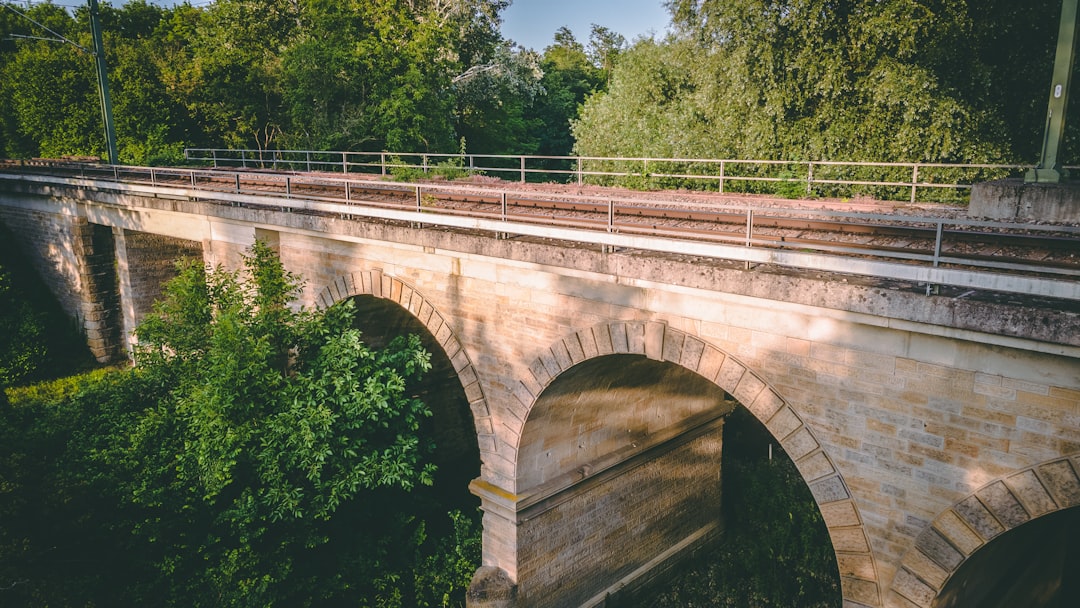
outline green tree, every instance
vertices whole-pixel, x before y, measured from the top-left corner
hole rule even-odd
[[[254,245],[244,273],[205,270],[198,262],[181,263],[179,277],[167,285],[165,297],[139,327],[138,365],[14,390],[11,405],[0,407],[0,604],[15,606],[55,605],[288,606],[339,604],[393,607],[458,605],[480,555],[475,519],[443,510],[417,489],[433,482],[432,444],[423,438],[431,410],[414,395],[413,381],[431,365],[416,336],[399,337],[377,351],[363,345],[348,302],[317,313],[293,307],[297,283],[265,244]]]
[[[417,434],[430,409],[407,394],[407,380],[428,369],[428,357],[415,337],[399,339],[378,353],[365,347],[352,323],[352,307],[346,303],[319,314],[289,308],[297,286],[268,247],[257,242],[247,263],[249,280],[241,283],[235,274],[217,270],[204,275],[201,263],[186,263],[155,312],[139,326],[137,360],[143,373],[158,378],[169,394],[140,420],[127,454],[137,466],[132,494],[144,509],[186,514],[180,522],[149,518],[140,527],[161,546],[157,562],[170,587],[168,594],[175,602],[292,605],[303,598],[374,597],[378,590],[364,589],[356,581],[388,582],[397,574],[381,560],[403,560],[388,534],[405,534],[417,524],[400,512],[380,508],[381,501],[432,481],[433,466],[426,460],[432,447]],[[345,526],[357,527],[349,543],[339,536]],[[362,517],[375,525],[356,526]]]
[[[1021,101],[1025,95],[1045,110],[1042,91],[1051,61],[1045,26],[1036,26],[1034,15],[1054,15],[1056,3],[1042,0],[1021,18],[1014,3],[1001,0],[979,4],[933,0],[705,0],[671,0],[667,4],[673,19],[675,35],[663,42],[639,41],[616,63],[608,93],[591,97],[574,129],[579,153],[635,155],[894,161],[995,162],[1031,159],[1031,131],[1041,131],[1039,112]],[[1046,65],[1039,77],[1023,67],[1024,57],[1033,65]]]
[[[536,153],[541,155],[556,156],[568,155],[572,153],[574,141],[570,131],[570,122],[578,117],[579,109],[589,95],[601,89],[605,83],[604,73],[591,63],[582,44],[578,42],[570,30],[564,27],[555,32],[553,44],[545,48],[541,61],[543,94],[537,96],[527,113],[536,118],[535,136],[538,141]]]

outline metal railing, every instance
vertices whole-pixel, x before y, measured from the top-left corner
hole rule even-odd
[[[185,159],[218,168],[226,168],[363,173],[412,180],[434,177],[454,178],[478,173],[521,183],[536,181],[626,186],[642,189],[668,189],[683,188],[779,195],[790,198],[817,196],[868,196],[885,200],[960,202],[975,182],[1019,176],[1032,165],[893,162],[797,161],[729,159],[457,154],[402,152],[371,152],[187,148]]]
[[[633,221],[634,214],[618,216],[618,207],[642,203],[640,199],[557,195],[559,201],[571,199],[605,204],[607,220],[589,224],[566,217],[507,215],[507,197],[525,196],[535,200],[544,194],[448,183],[390,183],[333,176],[275,174],[221,170],[138,167],[92,164],[0,164],[0,180],[65,184],[239,205],[268,206],[287,212],[321,213],[488,231],[502,238],[510,234],[578,242],[612,249],[634,249],[724,259],[751,264],[775,264],[781,266],[912,281],[927,288],[938,285],[1080,300],[1080,272],[1032,260],[1022,263],[954,258],[944,249],[949,230],[987,228],[997,230],[1036,232],[1052,237],[1075,239],[1080,250],[1080,227],[1024,224],[910,216],[901,218],[904,224],[928,226],[937,232],[931,253],[889,248],[852,248],[841,242],[811,245],[804,243],[788,245],[758,238],[755,225],[764,218],[791,216],[864,221],[871,223],[895,221],[899,218],[890,215],[728,204],[722,208],[746,214],[745,230],[702,240],[701,235],[683,235],[678,230],[642,231]],[[431,207],[424,203],[429,196],[449,193],[461,195],[479,192],[502,199],[501,212],[473,214]],[[405,191],[410,203],[380,203],[370,195],[372,187],[382,191]],[[677,208],[678,201],[664,201]]]

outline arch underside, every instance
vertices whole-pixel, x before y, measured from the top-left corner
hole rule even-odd
[[[796,465],[814,496],[831,537],[839,568],[844,599],[848,606],[881,606],[876,570],[867,535],[851,495],[838,471],[810,429],[786,400],[760,377],[733,357],[698,338],[660,322],[619,321],[601,324],[581,330],[558,341],[540,354],[529,367],[530,373],[520,384],[516,396],[525,413],[514,430],[518,449],[517,492],[528,492],[530,486],[547,480],[546,475],[560,472],[565,475],[581,463],[571,461],[542,475],[527,470],[529,464],[521,457],[544,452],[533,448],[524,428],[544,393],[558,378],[583,362],[613,355],[636,355],[651,361],[669,363],[689,371],[745,406],[781,444]]]
[[[315,298],[316,306],[326,308],[337,302],[358,296],[370,296],[387,300],[395,303],[410,314],[425,327],[450,362],[459,381],[472,414],[482,467],[498,456],[490,409],[472,361],[458,339],[452,327],[427,299],[407,283],[377,270],[355,272],[337,277],[334,281],[317,292]]]
[[[943,512],[918,536],[912,549],[906,553],[890,589],[920,608],[932,608],[947,583],[964,563],[988,543],[1004,533],[1036,519],[1080,505],[1080,453],[1068,457],[1051,460],[1005,476],[989,483]]]

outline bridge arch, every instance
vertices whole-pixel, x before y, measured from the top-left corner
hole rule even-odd
[[[1080,452],[1067,457],[1049,460],[991,481],[938,515],[915,540],[913,545],[904,555],[889,590],[921,608],[932,608],[946,586],[964,563],[992,540],[1024,524],[1080,505]]]
[[[528,367],[530,373],[521,382],[515,395],[518,411],[510,428],[517,451],[515,480],[522,481],[523,454],[526,423],[545,390],[561,375],[581,363],[611,355],[639,355],[656,362],[667,362],[694,373],[732,397],[750,411],[781,444],[800,472],[821,512],[832,541],[840,573],[844,605],[876,607],[882,605],[876,567],[867,534],[855,503],[840,473],[811,429],[778,390],[735,357],[697,337],[659,322],[617,321],[595,325],[564,337],[542,351]],[[530,491],[519,485],[516,489],[518,493]]]
[[[489,463],[497,453],[497,443],[494,436],[493,424],[487,400],[472,361],[456,335],[452,326],[433,304],[409,283],[378,270],[369,270],[340,275],[315,293],[315,304],[319,309],[327,308],[340,301],[359,296],[371,296],[393,302],[410,314],[428,330],[443,350],[452,365],[469,405],[472,415],[479,447],[481,463]]]

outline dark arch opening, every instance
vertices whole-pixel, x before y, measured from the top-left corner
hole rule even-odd
[[[746,408],[739,404],[726,418],[723,433],[722,464],[722,504],[717,507],[723,513],[725,532],[715,543],[689,560],[681,570],[659,585],[647,604],[656,608],[675,608],[689,605],[712,606],[798,606],[806,608],[840,608],[842,601],[838,567],[827,528],[811,492],[795,465],[765,426]]]
[[[413,389],[413,394],[422,399],[434,413],[421,432],[435,441],[434,462],[438,468],[433,488],[420,488],[421,495],[473,515],[479,506],[479,500],[468,491],[468,483],[480,475],[480,455],[473,418],[464,390],[449,358],[431,333],[417,318],[393,301],[368,295],[352,297],[357,311],[355,326],[361,330],[364,342],[372,348],[383,348],[396,337],[412,334],[419,336],[424,347],[431,355],[431,369]]]
[[[1080,582],[1076,579],[1080,570],[1080,508],[1074,507],[1035,519],[1000,535],[978,550],[957,569],[932,604],[933,608],[1012,608],[1018,606],[1029,608],[1062,608],[1080,606]]]

